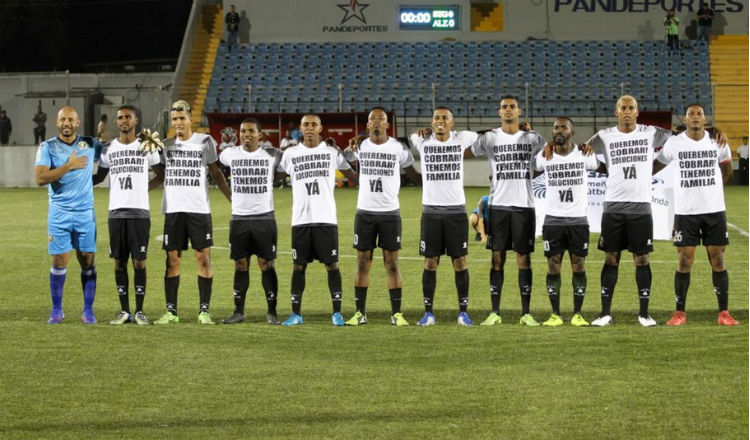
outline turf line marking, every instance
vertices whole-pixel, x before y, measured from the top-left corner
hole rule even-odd
[[[746,237],[750,237],[750,234],[746,231],[735,225],[731,223],[727,222],[727,226],[733,229],[742,235]]]

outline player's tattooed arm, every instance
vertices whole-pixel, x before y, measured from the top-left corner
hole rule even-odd
[[[218,162],[214,162],[207,165],[214,181],[226,198],[231,202],[231,191],[227,183],[226,179],[218,165]]]
[[[418,172],[416,170],[412,164],[404,169],[406,176],[417,186],[422,186],[422,175]]]
[[[341,170],[342,174],[351,182],[355,185],[359,185],[359,175],[355,171],[350,168],[345,170]]]
[[[666,164],[665,164],[658,160],[654,160],[653,162],[652,169],[652,175],[657,173],[666,167]]]
[[[151,167],[154,172],[155,176],[149,180],[148,185],[148,190],[150,191],[162,185],[164,180],[164,165],[160,164],[156,164]]]
[[[732,176],[733,168],[732,159],[720,163],[719,165],[724,185],[729,184]]]

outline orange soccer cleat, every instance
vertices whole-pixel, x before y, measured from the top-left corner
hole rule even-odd
[[[669,320],[666,324],[668,326],[681,326],[686,324],[686,313],[683,311],[675,311]]]
[[[739,324],[738,321],[733,318],[730,314],[728,310],[724,310],[719,313],[717,321],[718,325],[729,326],[736,326]]]

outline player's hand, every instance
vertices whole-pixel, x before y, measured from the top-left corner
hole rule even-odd
[[[425,139],[432,135],[432,129],[430,128],[424,128],[418,131],[418,136],[424,139]]]
[[[543,149],[543,157],[548,160],[551,160],[553,156],[554,150],[554,143],[550,141],[546,144],[545,145]]]
[[[328,146],[337,147],[335,140],[331,137],[329,137],[324,140],[324,141]]]
[[[73,150],[72,154],[69,157],[68,162],[67,162],[70,170],[79,169],[85,168],[88,163],[88,156],[77,156],[77,150]]]
[[[347,149],[346,147],[345,151],[352,152],[357,152],[361,143],[365,138],[365,136],[359,135],[358,135],[349,139]]]
[[[138,137],[141,142],[139,146],[139,150],[145,153],[150,153],[159,152],[165,147],[162,141],[159,137],[158,131],[152,131],[146,128],[142,130]]]
[[[589,156],[595,153],[594,149],[593,148],[590,144],[584,143],[578,145],[578,149],[581,151],[584,156]]]
[[[715,127],[713,128],[714,134],[714,139],[716,143],[719,148],[723,148],[724,146],[728,145],[728,138],[725,132]]]
[[[528,122],[523,122],[519,124],[519,129],[523,131],[527,132],[531,131],[531,124]]]

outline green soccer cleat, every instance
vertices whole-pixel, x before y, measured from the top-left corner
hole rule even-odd
[[[574,314],[570,321],[571,325],[579,327],[582,326],[589,326],[590,324],[584,319],[580,313],[575,313],[577,314]]]
[[[480,323],[480,326],[490,326],[497,325],[502,323],[502,319],[500,315],[496,312],[492,312],[485,320]]]
[[[348,326],[355,326],[367,324],[367,320],[366,315],[363,314],[359,311],[358,311],[348,320],[344,323]]]
[[[391,320],[391,324],[397,326],[409,326],[409,324],[407,320],[406,320],[401,312],[399,312],[392,315]]]
[[[541,325],[545,326],[549,326],[554,327],[560,326],[564,323],[562,319],[559,315],[552,313],[548,319]]]
[[[536,321],[532,315],[527,313],[523,315],[520,319],[519,323],[523,325],[530,326],[539,326],[540,324]]]
[[[170,311],[168,311],[158,319],[154,321],[155,326],[156,325],[169,324],[178,323],[180,322],[179,317],[179,316],[175,314]]]
[[[112,325],[120,325],[133,322],[133,319],[130,313],[123,311],[121,311],[116,318],[110,321],[111,326]]]
[[[206,311],[200,311],[198,315],[198,320],[200,324],[212,325],[216,323],[212,320],[210,313]]]

